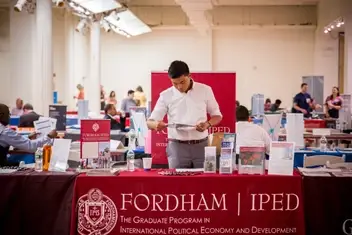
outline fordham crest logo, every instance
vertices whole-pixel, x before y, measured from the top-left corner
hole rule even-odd
[[[78,201],[78,226],[77,230],[79,234],[84,235],[93,235],[97,234],[102,235],[106,235],[110,233],[114,228],[117,222],[118,214],[117,209],[113,201],[108,197],[103,194],[102,191],[96,188],[93,188],[86,194],[80,197]]]
[[[93,132],[97,132],[98,131],[100,127],[98,123],[94,123],[92,127],[92,129],[95,131]]]

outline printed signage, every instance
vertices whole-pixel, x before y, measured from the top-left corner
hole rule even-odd
[[[211,133],[216,132],[235,133],[235,127],[236,119],[234,110],[236,105],[236,73],[192,73],[192,80],[205,84],[211,87],[215,97],[219,105],[223,118],[220,124],[209,129]],[[167,140],[167,131],[166,129],[160,132],[152,131],[152,150],[153,164],[167,164],[166,150]],[[158,72],[152,73],[151,86],[152,92],[151,96],[152,102],[152,110],[153,110],[161,92],[166,89],[172,86],[171,82],[166,72]]]
[[[49,117],[57,120],[56,125],[56,130],[59,131],[66,131],[66,120],[67,106],[65,105],[49,105]]]
[[[99,154],[104,154],[107,148],[110,150],[110,120],[98,119],[89,119],[85,120],[81,120],[81,158],[98,158]]]

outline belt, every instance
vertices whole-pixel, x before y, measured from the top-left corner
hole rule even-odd
[[[198,144],[208,140],[208,137],[205,137],[205,138],[198,140],[184,140],[170,139],[169,137],[168,141],[179,143],[184,144],[190,144],[188,145]]]

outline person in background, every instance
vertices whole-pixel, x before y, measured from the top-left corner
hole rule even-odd
[[[109,95],[108,102],[108,104],[114,104],[116,106],[117,103],[115,91],[111,91]]]
[[[311,113],[312,111],[321,107],[319,104],[315,104],[313,99],[312,98],[308,92],[307,94],[308,88],[308,87],[307,83],[302,83],[301,86],[301,92],[297,94],[294,98],[294,102],[292,112],[295,113],[303,113],[305,118],[307,118],[311,117]]]
[[[168,127],[168,137],[167,152],[169,168],[204,168],[204,163],[205,146],[208,146],[208,129],[219,124],[223,118],[211,87],[201,83],[196,82],[191,78],[188,65],[182,61],[173,61],[169,67],[168,72],[172,87],[161,92],[150,118],[147,122],[148,128],[157,131],[161,131]],[[182,124],[189,125],[191,129],[185,130],[180,130],[171,126],[167,126],[163,121],[166,114],[170,124]]]
[[[23,113],[23,100],[19,98],[17,98],[16,101],[16,107],[11,110],[11,115],[16,116],[21,116]]]
[[[34,126],[34,121],[35,121],[39,120],[40,116],[35,112],[33,110],[33,106],[30,104],[28,103],[24,105],[23,109],[24,113],[23,114],[20,118],[19,122],[19,126],[17,127],[22,127],[33,128]]]
[[[282,102],[281,101],[280,99],[276,99],[274,104],[272,104],[270,110],[271,112],[275,112],[279,110],[280,110],[280,106]]]
[[[144,94],[143,90],[141,86],[138,86],[135,91],[134,95],[134,99],[135,99],[138,106],[142,107],[146,107],[146,105],[147,101],[145,93]]]
[[[125,124],[125,119],[126,118],[122,117],[121,112],[119,112],[116,110],[116,106],[113,104],[107,104],[104,109],[105,113],[104,119],[106,119],[110,120],[111,124],[111,130],[124,130]],[[117,116],[119,115],[120,117]]]
[[[137,105],[137,104],[135,100],[134,99],[134,93],[136,93],[132,90],[129,90],[127,96],[127,98],[123,99],[121,103],[121,110],[126,113],[129,113],[130,112],[130,108],[138,106]]]
[[[264,109],[265,112],[270,111],[271,106],[271,102],[270,98],[268,98],[265,100]]]
[[[105,104],[106,98],[106,94],[104,90],[104,88],[101,84],[100,89],[100,106],[101,104],[100,110],[104,110],[105,108],[106,102]]]
[[[265,147],[265,151],[269,156],[270,150],[270,144],[271,140],[269,134],[260,126],[256,124],[249,122],[249,113],[248,109],[244,106],[239,106],[236,110],[236,121],[237,119],[236,126],[236,154],[239,154],[240,147],[243,146],[252,146],[256,144],[257,143],[263,143]]]
[[[0,166],[17,165],[19,164],[11,164],[7,162],[7,157],[10,145],[17,149],[24,151],[31,152],[35,152],[39,146],[40,147],[46,144],[51,142],[51,139],[56,138],[57,134],[55,130],[51,131],[48,135],[37,139],[32,140],[21,135],[16,132],[10,128],[8,126],[10,119],[10,114],[9,109],[5,104],[0,104]],[[36,138],[35,134],[30,136],[32,138]]]
[[[333,87],[332,92],[332,94],[326,98],[325,105],[325,114],[327,118],[331,118],[338,119],[339,117],[339,110],[341,109],[342,105],[342,98],[340,97],[339,88],[337,87]]]
[[[74,99],[80,100],[84,100],[85,96],[84,98],[84,87],[80,84],[79,83],[76,87],[78,91],[78,95],[73,97],[75,98]]]

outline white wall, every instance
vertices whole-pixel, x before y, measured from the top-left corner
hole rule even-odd
[[[9,61],[10,53],[10,17],[9,12],[7,8],[0,8],[0,78],[2,86],[7,87],[9,87],[9,79],[8,79],[10,75],[10,59]],[[7,89],[2,89],[2,92],[0,92],[0,103],[4,103],[8,104],[10,101],[8,96]]]
[[[276,99],[281,99],[283,102],[282,107],[291,107],[292,103],[292,97],[299,92],[303,75],[308,75],[312,73],[313,65],[314,37],[314,29],[271,29],[260,28],[256,29],[244,29],[222,30],[216,30],[214,34],[214,69],[217,71],[237,71],[237,96],[240,103],[250,107],[250,102],[251,96],[255,93],[264,94],[266,98],[271,98],[272,102]]]
[[[291,106],[292,97],[299,91],[302,75],[309,75],[313,73],[314,37],[314,28],[303,29],[245,28],[240,27],[236,29],[223,29],[215,30],[212,35],[202,37],[193,29],[175,30],[156,30],[149,34],[134,38],[126,38],[116,34],[102,32],[101,54],[102,60],[101,79],[107,93],[114,89],[119,101],[125,97],[128,90],[141,84],[150,100],[150,71],[162,71],[167,69],[171,61],[178,59],[186,61],[189,65],[192,71],[237,71],[237,95],[240,102],[246,105],[250,105],[250,98],[253,93],[263,93],[272,99],[281,98],[285,106]],[[81,51],[77,51],[76,59],[87,56]],[[62,63],[57,61],[59,56],[55,54],[55,63]],[[81,67],[83,67],[86,62],[81,61]],[[80,79],[81,74],[75,77]]]

